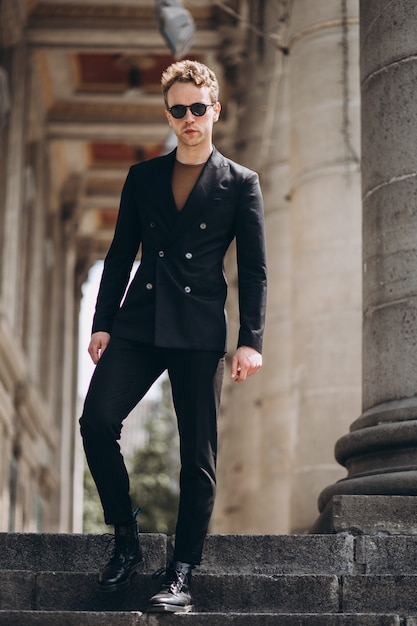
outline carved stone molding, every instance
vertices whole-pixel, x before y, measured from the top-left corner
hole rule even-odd
[[[125,122],[134,121],[143,123],[152,122],[165,122],[163,103],[159,106],[152,104],[146,104],[142,103],[138,104],[125,102],[111,103],[103,101],[99,103],[91,102],[57,101],[49,112],[49,121],[53,122],[62,121],[81,121],[85,122],[92,121]]]
[[[157,29],[158,21],[154,2],[150,0],[148,4],[139,6],[135,3],[119,5],[115,2],[111,5],[106,6],[101,4],[92,5],[82,3],[74,4],[55,4],[51,2],[38,2],[31,13],[31,18],[34,22],[44,24],[51,24],[64,21],[68,23],[81,22],[86,26],[91,25],[95,27],[108,24],[113,26],[116,20],[120,28],[125,24],[131,26],[135,24],[143,28]],[[215,25],[214,21],[216,12],[212,4],[205,2],[201,6],[191,5],[186,9],[191,13],[199,28],[213,28]]]

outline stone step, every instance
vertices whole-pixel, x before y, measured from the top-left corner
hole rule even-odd
[[[147,615],[136,612],[89,612],[75,611],[71,612],[61,611],[0,611],[0,626],[185,626],[241,626],[416,626],[417,618],[407,617],[396,614],[320,614],[302,614],[254,613],[250,614],[238,613],[191,613],[184,615]]]
[[[417,626],[417,536],[355,535],[344,533],[333,535],[292,535],[272,536],[208,535],[206,543],[204,560],[193,576],[193,600],[195,613],[184,615],[144,615],[147,601],[159,587],[159,581],[151,577],[154,571],[163,567],[172,554],[172,539],[160,534],[141,534],[141,540],[146,556],[145,572],[136,576],[126,590],[106,595],[97,589],[97,573],[112,551],[112,543],[106,544],[108,538],[96,535],[18,534],[0,533],[0,625],[30,626],[34,624],[45,626],[94,626],[106,623],[106,626],[174,626],[186,623],[192,626],[261,626],[392,626]]]
[[[248,535],[211,535],[207,537],[203,563],[198,569],[198,573],[217,574],[226,573],[279,575],[284,574],[314,574],[323,575],[386,574],[411,575],[417,573],[417,536],[396,536],[339,534],[335,535],[276,535],[270,536]],[[98,572],[111,553],[112,544],[106,544],[106,536],[93,535],[0,533],[0,570],[24,570],[38,572],[56,571],[79,572]],[[172,554],[171,540],[162,534],[140,534],[145,556],[145,573],[151,573],[164,566]]]
[[[217,575],[203,574],[193,576],[193,603],[196,611],[235,612],[311,612],[338,612],[339,606],[340,582],[336,576],[319,576],[279,575],[275,576],[255,575]],[[58,610],[73,611],[145,611],[148,600],[159,588],[159,581],[146,574],[140,574],[134,577],[127,589],[111,593],[103,593],[97,587],[97,578],[95,574],[67,572],[53,572],[39,573],[2,570],[0,574],[0,608],[11,610],[35,610],[52,611]]]
[[[413,496],[397,496],[391,495],[387,496],[363,495],[334,495],[329,501],[314,525],[311,532],[316,533],[349,533],[355,535],[375,535],[380,533],[394,535],[415,535],[417,531],[416,520],[417,498]]]
[[[193,578],[193,604],[197,612],[260,613],[377,613],[385,614],[401,613],[417,614],[416,601],[417,576],[372,576],[272,575],[240,575],[236,574],[222,575],[196,574]],[[135,577],[127,589],[114,593],[99,592],[95,574],[60,572],[39,573],[2,570],[0,574],[0,610],[77,611],[145,611],[148,599],[158,588],[158,582],[149,575],[141,574]]]
[[[12,533],[0,533],[0,569],[14,570],[40,571],[97,572],[105,561],[109,559],[113,546],[113,535],[64,534]],[[141,534],[141,541],[146,557],[146,571],[151,572],[165,566],[168,547],[166,534]]]

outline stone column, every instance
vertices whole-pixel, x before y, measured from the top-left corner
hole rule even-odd
[[[360,263],[361,217],[359,151],[359,26],[357,1],[297,0],[292,6],[289,43],[291,134],[291,189],[293,292],[292,316],[293,358],[293,383],[298,403],[295,415],[297,436],[296,451],[292,469],[291,532],[305,532],[314,520],[317,495],[333,476],[334,481],[344,475],[333,459],[334,441],[344,432],[353,412],[360,410],[361,267]]]
[[[67,249],[63,230],[61,226],[59,206],[53,206],[53,213],[48,230],[48,238],[45,244],[45,267],[44,272],[46,288],[49,294],[48,299],[48,308],[45,307],[43,324],[47,329],[47,333],[44,337],[43,344],[46,356],[44,364],[43,386],[48,403],[51,408],[55,426],[62,437],[63,423],[70,413],[69,408],[63,413],[63,405],[68,397],[69,388],[65,388],[65,400],[63,396],[65,379],[64,372],[64,367],[69,370],[71,366],[66,366],[65,343],[64,332],[65,306],[67,301],[65,297],[66,259]],[[61,493],[61,483],[51,499],[46,522],[50,532],[68,532],[65,522],[61,528],[61,514],[62,510],[60,497]],[[66,464],[61,457],[60,443],[58,447],[54,466],[59,482],[61,481],[61,472]],[[68,355],[72,362],[72,351]],[[67,303],[71,306],[71,300]],[[76,421],[73,414],[72,419]],[[57,204],[58,200],[54,199]]]
[[[1,271],[1,293],[5,311],[11,328],[17,330],[18,321],[20,317],[19,304],[19,292],[21,276],[21,246],[22,240],[21,231],[22,211],[24,196],[24,178],[25,140],[27,96],[27,56],[25,44],[21,43],[15,47],[13,54],[11,82],[12,104],[10,116],[7,151],[6,175],[4,228],[3,249],[1,253],[2,266]]]
[[[74,300],[75,284],[75,250],[73,244],[69,244],[65,257],[65,272],[63,290],[63,296],[65,305],[64,310],[62,337],[63,353],[65,357],[62,374],[61,442],[60,465],[61,482],[60,487],[60,532],[69,532],[72,528],[73,477],[74,437],[75,433],[74,416],[75,412],[74,399],[74,382],[76,378],[74,375],[76,359],[75,348],[77,344],[77,330],[75,326],[75,305]]]
[[[415,26],[417,19],[417,4],[412,0],[397,2],[382,2],[378,0],[361,0],[360,7],[361,41],[362,127],[363,261],[363,385],[362,414],[352,425],[349,433],[336,442],[336,459],[349,470],[347,478],[325,489],[320,496],[319,507],[322,511],[334,494],[417,495],[417,203],[417,156],[416,141],[417,111],[415,101],[417,62],[415,50]]]
[[[42,360],[44,349],[42,342],[43,337],[42,326],[45,300],[49,300],[49,294],[45,282],[45,269],[44,265],[45,253],[46,228],[48,216],[49,202],[47,184],[47,165],[48,161],[46,131],[43,118],[44,110],[39,88],[40,80],[31,56],[27,61],[30,68],[29,105],[28,115],[29,119],[28,138],[30,142],[30,154],[26,171],[26,194],[29,214],[28,218],[30,231],[29,236],[30,244],[27,271],[27,285],[36,285],[36,288],[29,289],[26,295],[25,328],[25,347],[31,372],[31,380],[41,388],[44,373],[42,367]]]
[[[219,488],[213,520],[212,532],[267,533],[288,533],[291,485],[289,478],[293,448],[294,419],[292,413],[290,309],[291,303],[291,275],[290,214],[288,196],[289,129],[288,120],[288,58],[277,42],[285,44],[287,29],[287,12],[285,3],[270,0],[261,6],[257,3],[247,2],[249,23],[257,25],[267,31],[270,24],[276,25],[274,31],[265,36],[241,26],[238,41],[247,52],[248,60],[237,70],[238,82],[236,86],[237,118],[236,141],[233,151],[228,155],[259,173],[264,198],[269,279],[268,318],[263,351],[264,366],[258,374],[243,384],[225,383],[219,427]],[[230,328],[229,357],[234,353],[239,315],[237,301],[235,256],[231,253],[227,268],[229,283],[228,315]]]
[[[281,534],[291,532],[291,474],[294,460],[297,424],[295,415],[296,399],[292,378],[292,291],[291,212],[289,182],[290,125],[289,98],[289,57],[276,53],[275,62],[271,65],[275,69],[276,99],[268,105],[274,122],[269,132],[270,136],[267,147],[263,146],[265,159],[261,171],[261,176],[265,207],[265,216],[268,262],[268,285],[267,321],[264,340],[264,367],[259,375],[260,435],[258,506],[262,511],[262,524],[258,532]]]
[[[62,314],[62,346],[65,357],[62,370],[61,421],[61,435],[60,474],[61,478],[60,493],[60,532],[71,532],[73,523],[75,437],[79,435],[78,423],[76,417],[78,337],[78,323],[81,295],[80,282],[78,274],[80,269],[77,265],[76,230],[78,218],[80,193],[82,181],[77,175],[67,180],[61,191],[61,217],[63,224],[64,239],[63,276],[62,295],[64,306]]]

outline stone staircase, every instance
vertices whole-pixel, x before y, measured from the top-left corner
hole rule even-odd
[[[128,590],[109,594],[100,593],[96,588],[97,570],[106,559],[104,537],[92,535],[15,534],[1,533],[0,538],[0,626],[172,626],[176,625],[205,626],[417,626],[417,537],[410,535],[354,535],[350,533],[272,536],[244,535],[211,535],[207,538],[204,562],[193,577],[194,612],[186,615],[147,615],[143,613],[148,598],[156,591],[158,583],[151,576],[152,572],[164,565],[171,552],[171,544],[165,535],[142,534],[141,539],[146,555],[145,572],[134,578]]]

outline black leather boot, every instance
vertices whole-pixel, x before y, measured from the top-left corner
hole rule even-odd
[[[99,581],[98,586],[101,591],[110,592],[116,591],[121,589],[128,585],[131,577],[143,569],[144,565],[142,550],[139,543],[138,532],[138,528],[136,520],[136,516],[140,509],[136,509],[133,514],[133,523],[129,525],[116,525],[114,538],[115,542],[114,551],[112,556],[99,575]]]
[[[184,613],[192,610],[192,601],[190,592],[191,578],[191,573],[194,566],[190,564],[177,561],[173,561],[166,570],[160,570],[154,574],[155,577],[165,572],[160,591],[151,598],[147,608],[147,612],[152,613]]]

